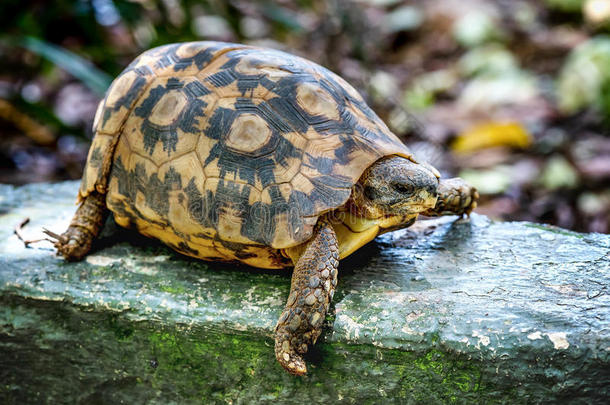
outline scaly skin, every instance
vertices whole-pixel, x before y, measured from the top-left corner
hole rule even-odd
[[[436,170],[424,165],[418,164],[398,156],[390,156],[381,159],[370,167],[366,169],[353,189],[352,194],[348,203],[353,210],[364,217],[374,219],[386,216],[405,216],[419,213],[423,210],[433,207],[437,200],[437,188],[439,183]]]
[[[462,178],[453,178],[441,180],[437,189],[438,197],[435,207],[431,209],[422,212],[423,215],[430,216],[453,215],[469,215],[476,206],[479,195],[477,189],[467,184]]]
[[[328,218],[324,215],[317,222],[312,238],[303,245],[303,250],[297,249],[292,257],[295,267],[293,271],[290,294],[275,330],[275,355],[280,364],[291,374],[303,375],[308,372],[303,356],[321,335],[321,328],[337,285],[337,275],[339,259],[339,248],[336,234]],[[399,157],[388,157],[377,162],[364,173],[357,184],[348,203],[355,213],[370,219],[393,217],[403,218],[404,222],[396,224],[395,228],[409,226],[418,213],[430,216],[455,214],[460,215],[468,214],[476,207],[478,196],[477,190],[458,178],[439,181],[434,170]],[[89,251],[93,241],[100,232],[108,211],[106,207],[106,194],[92,190],[79,207],[67,231],[60,235],[47,231],[55,240],[55,246],[59,254],[72,261],[82,259]]]
[[[274,51],[235,44],[205,42],[169,45],[151,50],[138,57],[113,83],[96,114],[95,135],[78,197],[83,199],[67,231],[60,235],[48,231],[59,254],[72,261],[84,258],[100,231],[106,215],[106,191],[112,208],[115,201],[134,211],[145,209],[154,217],[136,218],[143,231],[180,251],[207,260],[237,260],[257,266],[273,268],[295,263],[290,296],[276,328],[275,352],[280,363],[291,373],[301,375],[307,372],[302,356],[317,339],[336,286],[339,254],[337,235],[325,216],[320,218],[309,241],[314,216],[336,213],[355,217],[354,226],[370,228],[338,233],[350,253],[372,238],[373,234],[411,225],[418,215],[468,214],[476,205],[477,192],[463,183],[441,182],[438,203],[439,171],[416,161],[403,143],[382,124],[353,88],[335,75],[304,60]],[[352,131],[349,139],[343,139],[334,159],[326,153],[337,144],[300,143],[290,129],[290,121],[295,117],[320,116],[328,125],[306,125],[301,136],[345,132],[345,127],[369,129]],[[201,99],[209,94],[215,99],[231,97],[233,84],[208,79],[221,74],[243,81],[253,74],[277,84],[272,90],[260,85],[222,108],[205,109],[211,99]],[[207,162],[213,159],[220,176],[208,183]],[[190,245],[190,235],[201,239],[201,252]],[[239,249],[251,247],[255,257],[239,256]],[[246,212],[279,213],[248,218],[241,215]],[[217,249],[216,238],[234,243]],[[264,182],[267,192],[248,192]],[[138,183],[137,196],[123,191]],[[111,167],[117,180],[107,189]],[[292,250],[292,263],[279,254]],[[172,163],[162,176],[161,164]],[[119,223],[126,224],[127,219],[118,214]],[[354,185],[349,200],[347,186]],[[204,229],[215,228],[214,237]],[[236,207],[257,208],[253,212]],[[335,103],[340,98],[350,102]],[[309,200],[310,207],[300,207]]]
[[[93,191],[86,197],[77,210],[67,230],[61,235],[45,230],[46,234],[55,239],[54,245],[57,250],[57,254],[62,256],[69,261],[77,261],[82,259],[90,250],[93,240],[98,236],[105,221],[108,211],[106,207],[105,194]]]
[[[315,343],[321,332],[321,328],[334,293],[337,283],[337,272],[339,253],[336,235],[330,223],[322,217],[317,223],[315,231],[304,252],[298,260],[293,271],[290,294],[275,331],[275,352],[277,360],[290,373],[296,375],[303,375],[308,371],[302,355],[307,352],[309,346]]]

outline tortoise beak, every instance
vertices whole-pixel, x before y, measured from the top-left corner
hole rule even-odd
[[[421,211],[424,211],[435,207],[436,204],[438,199],[438,195],[435,189],[434,193],[430,193],[426,190],[422,190],[421,194],[420,194],[422,201],[421,207]]]
[[[430,175],[422,182],[421,189],[419,197],[420,197],[422,211],[435,207],[438,197],[439,175],[438,171],[431,166],[425,165],[425,170],[429,172]]]

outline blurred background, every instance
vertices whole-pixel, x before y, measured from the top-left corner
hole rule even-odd
[[[207,40],[233,41],[272,47],[301,55],[333,70],[357,88],[382,119],[421,159],[429,161],[447,176],[461,175],[478,188],[483,198],[478,212],[504,220],[528,220],[588,232],[610,232],[610,0],[328,0],[207,0],[2,0],[0,8],[0,183],[18,184],[80,178],[90,142],[95,109],[112,79],[138,54],[151,47],[178,41]]]

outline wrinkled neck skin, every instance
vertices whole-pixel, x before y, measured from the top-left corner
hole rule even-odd
[[[391,156],[379,160],[365,171],[358,182],[353,188],[350,198],[344,206],[326,214],[332,225],[338,241],[340,258],[344,258],[382,233],[410,226],[416,219],[419,213],[435,206],[437,200],[438,172],[432,167],[415,163],[403,157]],[[285,250],[284,255],[291,258],[296,265],[307,244],[302,244]]]
[[[415,163],[405,158],[397,156],[390,156],[379,160],[365,171],[352,190],[352,194],[345,207],[350,216],[362,221],[367,221],[378,225],[385,232],[409,226],[414,222],[420,213],[435,206],[437,200],[438,172],[433,168],[426,165]]]

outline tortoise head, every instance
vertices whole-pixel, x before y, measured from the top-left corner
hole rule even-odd
[[[352,202],[356,211],[368,219],[389,218],[401,218],[400,222],[407,222],[421,212],[435,206],[437,199],[437,188],[439,184],[439,175],[436,169],[424,164],[418,164],[400,156],[391,156],[380,159],[365,171],[354,188],[352,195]]]

